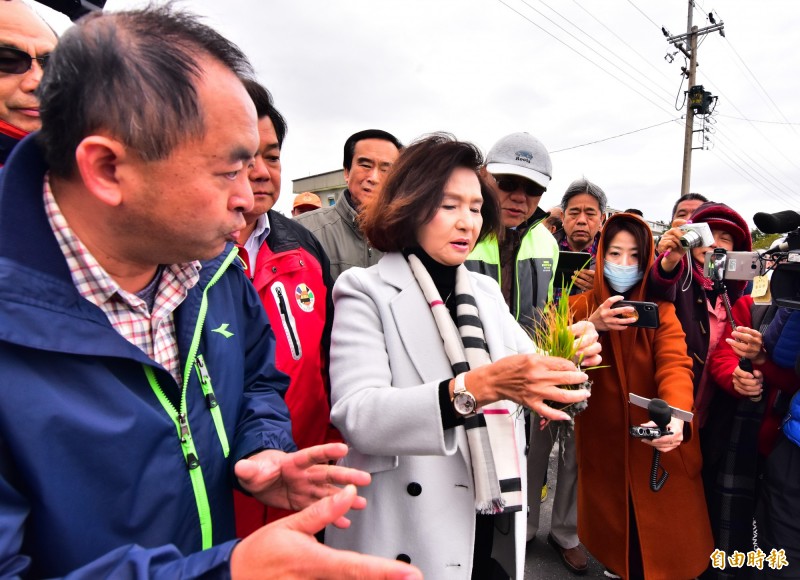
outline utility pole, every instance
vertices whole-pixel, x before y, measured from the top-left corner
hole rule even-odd
[[[687,97],[686,119],[684,143],[684,150],[683,165],[681,187],[681,195],[689,194],[692,156],[692,145],[694,121],[694,112],[690,105],[689,100]],[[692,25],[693,15],[693,0],[688,0],[688,7],[687,34],[689,36],[690,50],[688,83],[688,87],[693,87],[696,83],[697,51],[697,34],[698,28]]]
[[[724,36],[724,22],[715,23],[711,26],[700,29],[693,25],[694,0],[688,0],[688,7],[687,30],[686,34],[673,36],[668,36],[668,42],[676,46],[689,61],[689,69],[684,71],[688,78],[688,86],[690,90],[696,86],[697,50],[699,36],[718,31]],[[695,111],[692,99],[686,98],[686,117],[682,179],[681,186],[681,195],[689,194],[690,186],[692,151],[692,144],[694,129],[694,121]],[[688,41],[689,46],[688,51],[684,43]]]

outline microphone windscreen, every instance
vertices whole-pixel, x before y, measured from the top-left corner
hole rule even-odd
[[[650,419],[656,423],[661,429],[665,429],[669,423],[671,418],[671,410],[668,404],[663,400],[655,398],[648,403],[648,410]]]
[[[792,210],[787,210],[771,214],[762,212],[756,213],[753,217],[754,222],[760,231],[768,234],[781,233],[785,233],[796,228],[800,227],[800,213]]]

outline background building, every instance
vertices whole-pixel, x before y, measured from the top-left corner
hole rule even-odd
[[[297,194],[305,192],[312,192],[320,198],[322,207],[333,206],[339,198],[341,194],[346,188],[346,182],[344,178],[344,169],[340,169],[328,172],[292,180],[292,188],[293,194]]]
[[[651,220],[646,217],[641,218],[647,223],[651,230],[654,235],[662,235],[665,231],[669,229],[670,225],[663,221]],[[624,210],[607,207],[606,214],[606,218],[610,217],[610,216],[623,211]]]

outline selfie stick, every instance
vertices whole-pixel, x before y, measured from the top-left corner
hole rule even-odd
[[[716,248],[712,256],[712,266],[711,270],[712,278],[716,289],[722,299],[732,331],[736,331],[736,324],[733,318],[730,302],[724,282],[724,269],[727,257],[725,248]],[[741,357],[738,364],[739,368],[753,375],[753,368],[752,361],[744,357]],[[749,398],[754,402],[759,402],[762,398],[760,394]]]

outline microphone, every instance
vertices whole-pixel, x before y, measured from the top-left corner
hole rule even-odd
[[[649,413],[650,419],[655,422],[662,434],[666,435],[670,433],[667,428],[672,416],[672,411],[670,407],[664,400],[653,398],[648,404],[647,408]],[[660,466],[660,451],[654,448],[651,467],[650,484],[651,490],[654,492],[660,491],[669,476],[668,472]],[[658,474],[660,468],[663,473],[659,480]]]
[[[771,214],[763,212],[756,213],[753,217],[754,222],[758,229],[767,234],[781,233],[785,233],[796,228],[800,227],[800,213],[792,210],[787,210]]]
[[[650,418],[664,433],[666,431],[672,415],[669,405],[664,400],[653,398],[648,405],[648,410]]]

